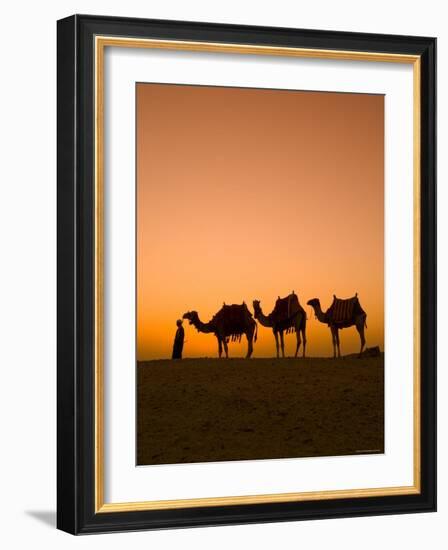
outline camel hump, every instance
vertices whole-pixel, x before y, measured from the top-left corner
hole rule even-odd
[[[241,304],[230,304],[228,305],[224,304],[221,309],[217,312],[213,318],[214,320],[229,319],[238,319],[245,318],[248,314],[252,316],[245,302]]]
[[[247,331],[249,326],[254,323],[252,315],[245,303],[241,304],[237,304],[223,305],[221,309],[216,313],[212,320],[213,325],[222,333],[234,339]]]

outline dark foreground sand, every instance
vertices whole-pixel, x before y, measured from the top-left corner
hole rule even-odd
[[[297,457],[342,455],[384,452],[384,360],[382,356],[377,358],[307,359],[232,359],[228,360],[210,359],[163,360],[138,363],[137,372],[137,461],[138,465]]]

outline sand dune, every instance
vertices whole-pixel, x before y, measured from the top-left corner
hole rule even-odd
[[[310,359],[188,359],[180,361],[162,360],[137,363],[137,371],[137,461],[139,465],[277,458],[343,455],[384,452],[384,360],[382,355],[374,358]]]

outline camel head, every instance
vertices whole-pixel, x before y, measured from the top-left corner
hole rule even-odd
[[[314,298],[307,301],[307,305],[311,306],[314,310],[315,318],[322,322],[326,322],[325,313],[323,313],[321,309],[320,301],[318,298]]]
[[[199,321],[198,312],[196,311],[187,311],[182,317],[183,319],[187,319],[188,320],[190,325],[194,324],[195,323]]]
[[[260,300],[253,300],[254,315],[256,319],[257,317],[261,311]]]

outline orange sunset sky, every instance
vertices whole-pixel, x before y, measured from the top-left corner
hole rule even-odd
[[[324,310],[330,306],[334,292],[339,298],[357,294],[367,314],[367,347],[384,344],[384,96],[373,95],[151,84],[140,83],[136,87],[137,145],[137,360],[170,358],[177,320],[186,311],[195,309],[206,323],[223,304],[246,302],[252,312],[252,299],[260,299],[264,313],[270,313],[278,295],[285,296],[294,289],[307,313],[307,355],[314,356],[333,355],[329,327],[316,321],[306,301],[319,296]],[[185,321],[184,357],[217,356],[217,342],[213,334],[200,334]],[[275,356],[275,345],[272,330],[259,325],[253,357]],[[359,351],[359,337],[354,327],[341,331],[341,354]],[[229,344],[229,357],[244,357],[248,345],[244,336],[240,344]],[[295,351],[295,335],[284,336],[287,356]]]

